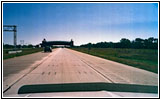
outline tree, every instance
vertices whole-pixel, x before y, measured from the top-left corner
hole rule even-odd
[[[87,44],[88,48],[88,53],[89,53],[91,49],[91,45],[93,44],[89,43]]]
[[[159,46],[157,46],[158,44],[158,40],[152,37],[151,37],[149,38],[148,39],[148,43],[147,44],[149,49],[155,49]]]
[[[129,39],[123,38],[120,40],[120,44],[121,46],[119,47],[124,48],[130,48],[131,47],[131,43]]]
[[[33,48],[33,46],[34,45],[30,44],[29,43],[28,48]]]
[[[152,37],[148,38],[148,42],[151,43],[155,42],[154,41],[154,39],[155,38]]]
[[[91,47],[98,48],[130,48],[141,49],[145,48],[143,49],[157,49],[158,47],[158,39],[156,38],[151,37],[147,39],[144,39],[146,40],[139,38],[134,39],[136,40],[130,41],[129,39],[123,38],[120,40],[121,41],[116,43],[110,42],[99,42],[95,44],[90,43],[82,45],[79,47],[84,47],[89,48],[89,52],[91,48]]]
[[[135,48],[137,49],[144,48],[144,40],[140,38],[136,38],[132,43],[134,49]]]
[[[158,39],[156,38],[151,37],[147,39],[145,39],[144,43],[146,48],[149,49],[157,49],[158,47]]]
[[[10,48],[14,48],[14,46],[12,45],[7,44],[3,44],[3,48],[10,49]]]

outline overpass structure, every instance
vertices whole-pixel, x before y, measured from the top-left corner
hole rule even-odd
[[[50,46],[55,45],[63,45],[73,47],[74,46],[74,42],[71,38],[71,41],[46,41],[46,39],[44,39],[41,44],[42,47]]]

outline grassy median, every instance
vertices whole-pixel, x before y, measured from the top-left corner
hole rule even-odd
[[[8,51],[12,51],[8,49],[9,50],[5,50],[4,48],[3,53],[3,59],[7,59],[11,58],[25,55],[34,53],[38,52],[43,51],[43,48],[23,48],[18,50],[22,50],[22,52],[21,53],[9,54],[8,55]]]
[[[88,48],[83,48],[77,47],[79,48],[73,48],[71,49],[75,50],[85,53],[100,57],[111,60],[121,63],[133,66],[134,67],[135,67],[143,69],[156,73],[158,73],[158,50],[148,49],[129,49],[113,48],[91,48],[89,51]]]

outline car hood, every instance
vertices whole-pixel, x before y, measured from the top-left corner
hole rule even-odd
[[[21,89],[18,90],[18,94],[4,95],[7,97],[157,97],[158,95],[158,86],[143,85],[133,84],[127,84],[109,83],[105,83],[97,82],[95,83],[73,83],[55,84],[39,84],[25,85],[19,88]]]
[[[84,97],[88,98],[92,97],[97,98],[104,98],[109,97],[113,98],[114,96],[114,98],[127,97],[148,97],[148,98],[150,97],[155,98],[153,97],[158,97],[158,94],[156,93],[142,93],[126,92],[118,92],[102,91],[93,91],[91,92],[62,92],[46,93],[34,93],[20,94],[6,95],[6,97],[24,97],[22,98],[31,97],[42,97],[49,98],[47,97],[62,98],[82,98],[80,97],[84,98]]]

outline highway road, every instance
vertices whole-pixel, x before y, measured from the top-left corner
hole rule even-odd
[[[5,77],[5,79],[3,83],[3,88],[4,92],[3,95],[6,96],[14,94],[17,94],[19,88],[24,85],[33,84],[49,84],[70,83],[78,83],[97,82],[118,83],[126,84],[130,84],[149,85],[158,86],[158,76],[157,74],[130,66],[118,63],[113,61],[107,60],[97,57],[86,54],[69,49],[65,48],[56,48],[58,49],[54,49],[52,53],[49,53],[40,60],[40,59],[33,63],[32,66],[27,67],[27,68],[20,71],[16,72],[17,74],[13,75],[9,75]]]

